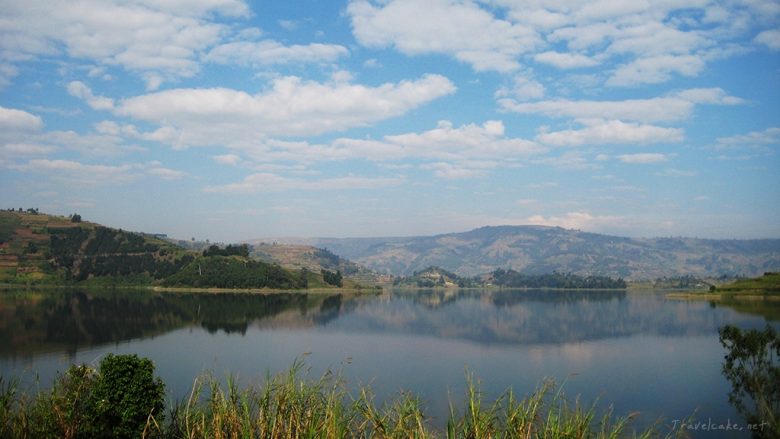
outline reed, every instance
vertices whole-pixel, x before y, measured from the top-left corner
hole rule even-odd
[[[424,402],[413,393],[405,392],[379,405],[369,386],[350,391],[340,372],[329,371],[317,378],[310,378],[309,370],[302,361],[296,361],[287,372],[265,378],[263,382],[241,386],[237,376],[228,375],[223,381],[207,373],[195,379],[189,396],[169,407],[165,422],[159,422],[151,414],[141,436],[151,438],[233,438],[240,439],[267,438],[470,438],[579,438],[666,437],[679,436],[681,432],[670,431],[664,435],[658,425],[636,432],[630,424],[635,415],[615,416],[611,408],[599,409],[598,403],[582,404],[579,399],[569,400],[561,387],[549,380],[542,382],[530,395],[520,398],[510,389],[495,400],[486,401],[474,374],[467,374],[467,384],[460,411],[451,402],[449,419],[443,432],[432,428],[424,412]],[[18,391],[18,382],[0,379],[0,434],[4,437],[61,437],[64,431],[70,437],[85,437],[81,423],[85,418],[60,416],[69,409],[56,382],[52,390],[40,392],[31,399]],[[31,428],[31,422],[47,418],[54,431],[49,432]],[[76,424],[67,426],[68,418]]]

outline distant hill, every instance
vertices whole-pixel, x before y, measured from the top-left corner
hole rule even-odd
[[[394,279],[393,286],[398,287],[427,288],[435,288],[439,287],[448,288],[464,286],[464,279],[453,273],[438,267],[429,267],[423,270],[415,272],[410,276],[398,277]]]
[[[342,273],[345,277],[362,285],[372,285],[388,281],[371,270],[363,266],[341,257],[326,249],[302,244],[284,244],[268,240],[255,240],[247,242],[251,245],[251,257],[269,263],[278,264],[286,268],[298,270],[305,269],[311,272],[319,273],[323,270]]]
[[[555,271],[586,276],[597,275],[634,280],[684,276],[710,277],[743,275],[754,276],[780,268],[780,239],[738,240],[718,240],[687,238],[626,238],[544,226],[493,226],[479,228],[468,232],[416,237],[370,238],[316,238],[298,242],[325,248],[334,253],[379,272],[406,276],[435,265],[464,277],[492,272],[499,267],[530,274],[543,274]]]

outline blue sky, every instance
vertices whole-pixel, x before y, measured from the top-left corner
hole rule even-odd
[[[0,0],[0,206],[34,208],[57,214],[79,213],[86,219],[127,229],[226,242],[272,236],[382,236],[445,233],[498,224],[543,224],[627,236],[690,236],[714,238],[780,237],[780,2],[761,0],[710,1],[706,0],[619,1],[565,0],[428,0],[243,2],[239,0]]]

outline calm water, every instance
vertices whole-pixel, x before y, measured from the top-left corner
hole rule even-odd
[[[495,398],[511,386],[518,395],[530,394],[545,377],[564,384],[565,393],[588,403],[598,399],[603,407],[612,404],[618,416],[639,411],[636,426],[648,425],[662,417],[666,425],[695,414],[697,419],[717,424],[744,421],[728,403],[729,384],[720,373],[724,351],[718,341],[717,328],[729,323],[744,328],[761,328],[778,313],[776,302],[729,306],[666,299],[663,293],[514,291],[496,291],[387,293],[377,296],[281,294],[261,295],[239,294],[170,294],[128,291],[97,293],[58,290],[42,292],[0,291],[0,373],[45,383],[72,363],[96,363],[108,352],[137,354],[152,358],[172,397],[181,398],[190,390],[194,377],[207,370],[221,376],[228,372],[238,374],[242,381],[261,381],[267,372],[275,373],[287,370],[296,358],[304,358],[315,378],[328,369],[339,369],[351,384],[369,384],[380,399],[395,396],[402,388],[422,396],[433,427],[446,423],[450,395],[455,403],[463,399],[466,371],[475,373],[487,398]],[[698,431],[696,437],[720,437],[718,433]]]

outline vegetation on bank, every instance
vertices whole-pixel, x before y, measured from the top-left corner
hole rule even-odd
[[[196,379],[189,397],[170,406],[166,412],[163,406],[163,383],[154,376],[151,361],[132,355],[110,355],[102,360],[98,369],[75,365],[56,379],[52,388],[33,395],[22,393],[17,382],[0,379],[0,436],[19,438],[155,437],[164,438],[338,438],[357,437],[402,438],[414,437],[481,438],[503,437],[520,438],[553,437],[606,438],[630,436],[654,437],[663,435],[658,425],[637,433],[630,424],[632,416],[615,416],[611,410],[567,399],[561,389],[548,380],[527,397],[520,399],[510,390],[493,402],[484,401],[476,380],[469,376],[462,412],[452,406],[444,431],[435,431],[424,411],[425,403],[412,393],[402,393],[390,401],[378,405],[370,388],[363,387],[352,393],[341,375],[329,372],[317,379],[309,378],[302,363],[297,361],[288,372],[267,378],[264,383],[240,388],[235,377],[229,376],[225,383],[207,374]]]
[[[494,286],[505,288],[544,289],[624,289],[628,286],[623,279],[615,279],[605,276],[584,276],[568,273],[531,274],[521,273],[511,269],[497,269],[487,275],[475,277],[461,277],[456,274],[438,267],[430,267],[424,270],[419,271],[408,277],[401,277],[394,279],[393,285],[397,287],[430,288],[444,287],[479,288]]]
[[[506,270],[498,269],[491,274],[492,282],[495,285],[511,288],[549,288],[572,289],[625,289],[627,285],[623,279],[615,279],[605,276],[589,275],[591,276],[582,276],[569,273],[561,273],[555,272],[548,274],[535,275],[533,274],[524,274],[510,269]]]
[[[308,287],[307,272],[294,273],[281,267],[242,257],[224,256],[206,256],[195,259],[180,270],[163,280],[162,285],[167,286],[181,286],[227,288],[263,288],[286,289],[303,289]]]
[[[716,287],[713,292],[733,293],[741,292],[758,293],[770,294],[768,293],[780,294],[780,272],[766,272],[763,276],[755,278],[745,279],[740,279],[732,283]]]
[[[759,438],[780,438],[780,334],[772,327],[768,325],[762,330],[743,330],[731,325],[727,325],[719,329],[719,341],[727,351],[722,368],[722,373],[732,385],[728,400],[746,420],[749,425],[757,426],[753,436]]]
[[[327,288],[346,286],[340,272],[284,269],[277,264],[258,261],[250,257],[251,248],[246,244],[225,246],[211,245],[198,252],[185,249],[157,236],[130,232],[105,227],[84,221],[76,214],[66,218],[42,214],[32,208],[27,211],[0,211],[0,283],[23,284],[71,284],[101,286],[128,285],[157,285],[175,287],[246,289],[258,288],[285,289]],[[350,281],[348,287],[359,286]]]

